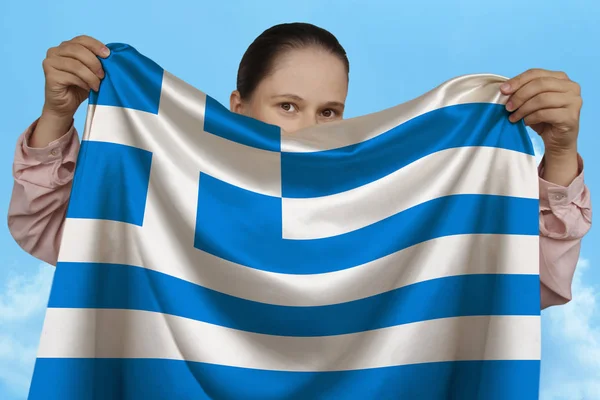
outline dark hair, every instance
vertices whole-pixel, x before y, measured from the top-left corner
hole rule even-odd
[[[349,62],[345,51],[335,36],[325,29],[306,23],[284,23],[269,28],[256,38],[247,49],[240,62],[237,78],[237,88],[242,99],[250,98],[258,85],[270,72],[277,57],[285,51],[313,46],[319,47],[339,57],[345,65],[347,73],[349,73]]]

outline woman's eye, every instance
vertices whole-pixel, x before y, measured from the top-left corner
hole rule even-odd
[[[335,116],[335,112],[333,110],[329,109],[328,109],[322,112],[323,117],[328,118],[334,117]]]
[[[295,108],[293,104],[289,103],[283,103],[280,105],[283,110],[287,112],[291,112],[295,111]]]

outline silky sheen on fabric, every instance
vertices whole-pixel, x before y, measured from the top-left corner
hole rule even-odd
[[[30,392],[30,399],[390,399],[537,399],[540,368],[540,312],[538,171],[532,145],[523,124],[510,124],[499,89],[504,77],[484,74],[455,77],[412,101],[366,116],[320,125],[287,136],[274,126],[233,113],[206,94],[179,79],[127,44],[110,44],[111,56],[102,61],[106,76],[98,93],[91,94],[61,245]]]

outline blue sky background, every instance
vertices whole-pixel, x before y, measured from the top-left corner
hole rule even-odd
[[[582,86],[584,102],[581,120],[580,152],[585,162],[586,180],[597,208],[600,195],[600,134],[597,122],[600,108],[600,2],[593,0],[572,0],[565,2],[543,0],[484,2],[476,0],[403,2],[399,1],[311,0],[288,2],[266,0],[206,1],[90,1],[0,1],[0,131],[5,145],[0,147],[0,209],[6,216],[13,183],[11,173],[14,145],[18,135],[39,115],[43,102],[44,77],[41,65],[47,49],[80,34],[87,34],[105,42],[127,42],[172,73],[228,105],[228,96],[234,87],[238,63],[247,46],[263,30],[276,23],[296,21],[312,22],[332,31],[350,54],[351,80],[347,108],[347,118],[377,111],[411,99],[458,75],[487,72],[511,77],[533,67],[565,71]],[[574,300],[566,306],[552,308],[543,312],[543,353],[541,390],[543,399],[600,399],[600,233],[594,227],[583,242],[580,264],[573,284]],[[12,239],[5,223],[0,228],[0,400],[25,399],[34,362],[54,267],[44,264],[23,252]],[[85,103],[76,114],[76,128],[82,133],[85,114]]]

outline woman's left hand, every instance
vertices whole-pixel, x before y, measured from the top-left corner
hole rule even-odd
[[[579,85],[571,80],[564,72],[551,71],[540,69],[531,69],[505,82],[501,87],[501,92],[509,96],[506,106],[507,111],[512,112],[509,119],[513,123],[523,119],[524,123],[541,136],[545,146],[546,157],[565,158],[577,157],[577,142],[579,130],[580,111],[582,106],[581,90]]]

